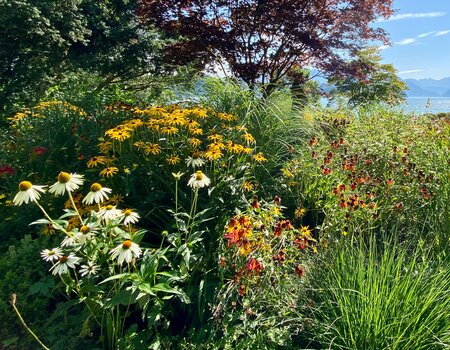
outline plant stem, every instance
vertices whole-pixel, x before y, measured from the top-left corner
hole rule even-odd
[[[36,335],[27,325],[25,322],[16,306],[16,294],[12,294],[11,299],[11,304],[13,308],[16,313],[22,324],[26,329],[40,345],[41,346],[46,350],[50,350],[49,348],[45,346],[42,342]]]

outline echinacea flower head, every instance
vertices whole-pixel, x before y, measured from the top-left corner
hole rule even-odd
[[[108,188],[104,187],[102,187],[99,183],[95,183],[91,185],[90,191],[83,200],[83,203],[90,205],[94,203],[100,203],[103,201],[108,199],[108,195],[112,190]]]
[[[86,276],[91,276],[96,275],[100,267],[92,262],[90,261],[88,261],[86,265],[81,265],[81,267],[79,271],[81,276],[83,277]]]
[[[116,206],[111,205],[107,205],[107,206],[101,209],[98,214],[105,222],[113,220],[118,218],[122,216],[123,215],[121,210],[117,209]]]
[[[201,158],[198,152],[194,152],[192,156],[189,156],[186,160],[186,165],[195,169],[196,168],[201,167],[205,164],[205,160]]]
[[[126,209],[122,211],[123,217],[123,224],[125,225],[130,224],[134,224],[138,222],[140,218],[139,214],[135,212],[131,209]]]
[[[201,171],[200,170],[192,174],[190,179],[187,185],[194,189],[202,188],[206,186],[209,186],[211,182],[209,178]]]
[[[28,181],[22,181],[19,185],[19,191],[16,195],[13,200],[13,204],[19,206],[23,204],[23,203],[27,204],[30,202],[36,202],[41,197],[39,192],[44,193],[46,186],[40,186],[34,185]]]
[[[75,265],[79,264],[79,260],[81,260],[81,258],[77,257],[73,254],[72,253],[68,255],[61,255],[57,263],[50,269],[51,270],[53,275],[58,275],[56,274],[62,275],[67,273],[69,268],[75,269]]]
[[[113,259],[117,259],[119,265],[122,265],[124,261],[127,263],[129,263],[134,259],[139,257],[142,253],[142,251],[138,244],[135,243],[130,240],[125,240],[120,244],[116,247],[110,251],[111,257]]]
[[[65,191],[72,192],[78,189],[82,185],[84,181],[83,176],[75,173],[60,172],[57,178],[58,180],[56,183],[49,187],[49,193],[53,193],[57,196],[64,195]]]
[[[63,255],[61,249],[59,248],[54,248],[50,249],[44,249],[40,254],[43,260],[48,261],[58,261],[61,256]]]

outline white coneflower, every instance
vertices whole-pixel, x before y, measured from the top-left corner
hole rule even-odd
[[[209,186],[211,181],[210,180],[208,177],[199,170],[196,173],[192,174],[190,179],[188,183],[188,186],[192,187],[194,189],[202,188],[206,186]]]
[[[83,277],[86,276],[96,275],[100,267],[92,262],[88,261],[86,265],[81,265],[81,267],[79,271],[81,276]]]
[[[60,195],[64,195],[65,191],[72,192],[77,189],[84,183],[83,176],[75,173],[60,172],[57,178],[58,180],[56,183],[49,187],[49,193],[53,193],[57,196]]]
[[[81,258],[77,257],[71,253],[72,254],[66,255],[61,256],[58,261],[50,270],[54,276],[58,274],[61,275],[67,273],[69,268],[75,269],[75,265],[79,264],[79,260],[81,260]]]
[[[103,187],[98,183],[95,183],[91,185],[90,191],[83,200],[83,203],[90,205],[94,203],[100,203],[103,201],[108,199],[108,194],[111,193],[111,189]]]
[[[188,166],[194,168],[203,166],[205,164],[205,160],[200,157],[199,156],[197,153],[192,154],[194,155],[188,157],[186,160],[187,167]]]
[[[43,260],[47,261],[51,261],[51,262],[59,260],[59,258],[63,255],[61,249],[59,248],[53,248],[51,249],[44,249],[40,254],[43,259]]]
[[[131,209],[127,209],[122,211],[123,219],[123,224],[125,225],[130,224],[134,224],[138,222],[140,218],[139,214],[135,212]]]
[[[98,214],[105,222],[113,220],[118,218],[122,216],[123,215],[121,210],[117,209],[116,206],[111,205],[107,205],[107,206],[101,209],[98,213]]]
[[[135,258],[137,258],[141,255],[142,251],[140,247],[135,243],[130,240],[125,240],[125,241],[110,251],[110,252],[112,259],[116,259],[117,258],[119,266],[120,265],[122,265],[124,261],[128,263],[129,263]]]
[[[31,182],[27,181],[22,181],[19,185],[19,191],[16,195],[13,200],[13,204],[20,206],[24,203],[27,204],[30,202],[35,202],[40,199],[40,194],[39,192],[45,193],[45,189],[43,189],[47,186],[41,186],[33,185]]]

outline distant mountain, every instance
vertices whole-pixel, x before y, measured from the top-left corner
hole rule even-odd
[[[405,79],[404,82],[409,86],[410,90],[405,91],[408,97],[450,97],[450,78],[445,78],[440,80],[430,79]]]

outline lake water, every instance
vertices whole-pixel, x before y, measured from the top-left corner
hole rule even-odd
[[[450,113],[450,97],[433,97],[429,98],[423,97],[408,97],[406,103],[402,107],[405,111],[410,112],[415,112],[421,114],[426,112],[433,113],[445,112]],[[428,102],[428,108],[426,107]]]

